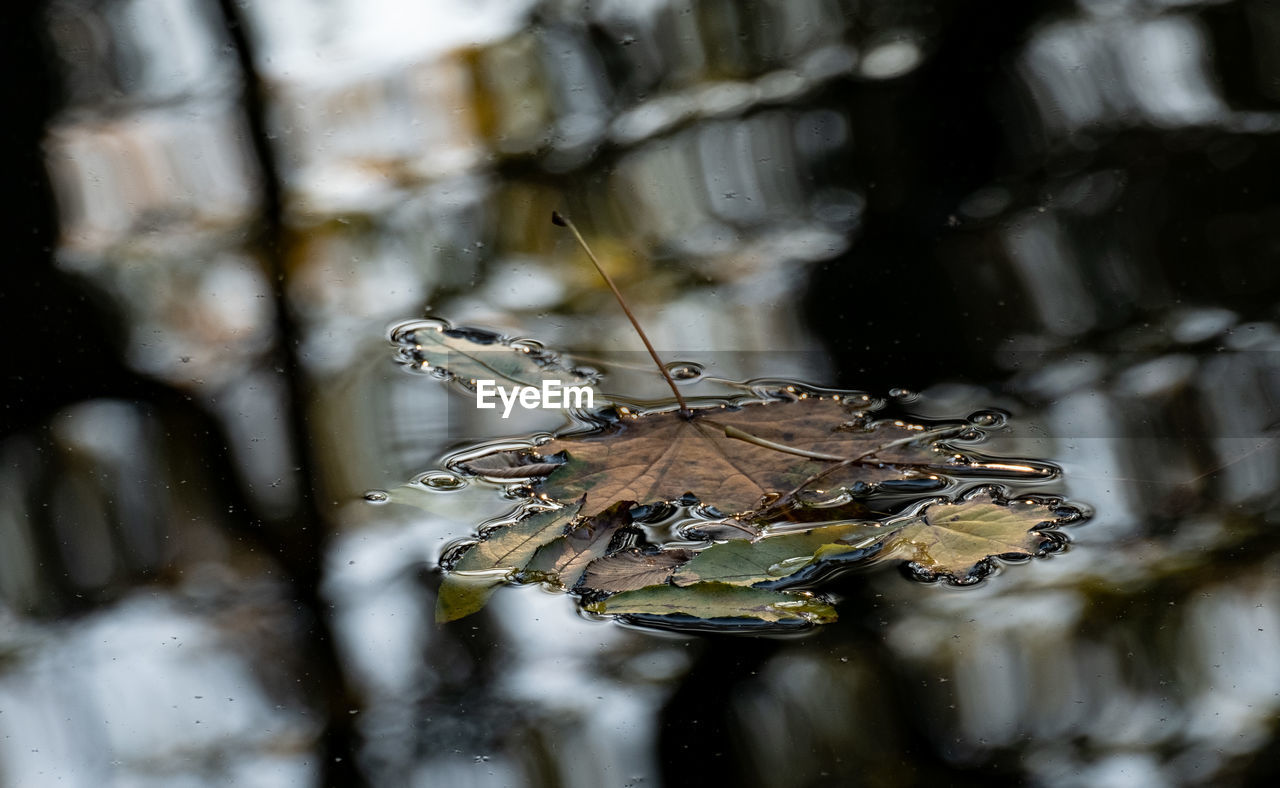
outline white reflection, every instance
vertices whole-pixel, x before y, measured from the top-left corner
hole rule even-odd
[[[555,748],[564,752],[565,785],[591,788],[614,781],[609,775],[626,776],[647,774],[652,766],[657,738],[655,719],[668,691],[664,687],[640,685],[629,676],[608,676],[600,671],[602,658],[610,654],[632,654],[660,646],[662,642],[605,621],[591,621],[579,615],[573,598],[565,594],[545,592],[539,587],[500,590],[491,602],[496,620],[507,632],[505,640],[511,667],[502,675],[502,690],[509,697],[534,704],[545,717],[546,732],[561,740]]]
[[[226,228],[247,219],[257,200],[256,172],[246,141],[248,137],[240,109],[222,100],[190,101],[180,109],[164,108],[135,111],[126,117],[62,122],[51,127],[46,142],[46,155],[60,210],[62,262],[84,268],[102,262],[97,256],[136,233],[158,230],[208,233],[212,229]],[[148,238],[136,241],[145,247]]]
[[[268,346],[273,326],[273,303],[268,282],[252,258],[226,251],[207,258],[197,253],[185,258],[135,259],[133,265],[113,267],[101,273],[130,311],[133,319],[127,352],[131,366],[183,386],[221,384],[243,373],[246,363]]]
[[[1195,691],[1188,697],[1187,734],[1237,753],[1253,751],[1269,737],[1267,732],[1280,707],[1280,589],[1270,572],[1262,577],[1247,577],[1237,584],[1210,586],[1194,597],[1178,647],[1187,653],[1185,681]]]
[[[919,45],[908,37],[896,38],[873,44],[863,56],[860,66],[861,75],[869,79],[882,80],[893,79],[904,75],[915,69],[923,60],[923,53]]]
[[[207,621],[184,610],[171,599],[147,593],[66,626],[39,629],[39,640],[0,676],[0,758],[10,785],[204,784],[231,780],[257,786],[295,785],[315,779],[314,758],[308,748],[315,729],[306,716],[270,704],[244,654]]]
[[[1064,22],[1043,27],[1026,47],[1020,67],[1038,105],[1043,125],[1054,134],[1072,134],[1090,125],[1131,125],[1143,122],[1165,127],[1205,124],[1223,117],[1227,110],[1208,74],[1208,46],[1199,23],[1189,16],[1168,16],[1146,19],[1123,18]]]
[[[128,0],[106,5],[116,11],[108,17],[112,27],[112,38],[128,50],[127,55],[119,58],[119,66],[132,84],[129,91],[144,92],[150,98],[179,96],[184,93],[209,93],[211,79],[229,83],[228,74],[235,61],[224,56],[221,22],[213,5],[201,0]]]
[[[64,71],[70,102],[133,105],[178,99],[192,95],[222,94],[234,84],[235,60],[224,56],[225,36],[216,6],[201,0],[120,0],[103,4],[88,0],[63,0],[50,4],[49,29]]]
[[[334,624],[346,667],[368,695],[371,707],[430,690],[434,677],[422,666],[425,647],[432,634],[426,625],[434,616],[413,573],[413,568],[435,562],[438,552],[437,540],[425,536],[440,534],[439,524],[423,519],[416,526],[370,529],[342,540],[330,555],[330,572],[326,590],[327,596],[335,601],[336,613]]]
[[[352,73],[385,72],[459,48],[498,40],[514,31],[523,21],[534,0],[253,0],[244,4],[253,21],[252,27],[259,48],[258,67],[275,81],[295,81],[316,84],[347,81]]]

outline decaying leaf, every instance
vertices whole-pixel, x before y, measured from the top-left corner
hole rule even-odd
[[[807,397],[786,401],[751,402],[740,406],[696,409],[687,417],[673,411],[637,415],[620,407],[618,423],[597,432],[556,439],[537,448],[537,456],[548,459],[563,451],[568,460],[549,474],[541,491],[561,501],[587,495],[584,512],[594,514],[618,499],[645,503],[675,499],[687,493],[724,512],[733,514],[753,511],[772,498],[787,495],[798,488],[830,490],[907,478],[927,479],[938,473],[964,473],[975,463],[940,442],[955,430],[933,430],[899,421],[870,421],[837,397]],[[1025,463],[1004,465],[1005,474],[1041,478],[1049,472],[1043,465]]]
[[[616,592],[635,590],[648,586],[666,583],[678,566],[690,560],[696,554],[691,550],[678,548],[647,551],[633,547],[594,561],[588,566],[581,580],[581,586],[595,591]]]
[[[476,379],[494,380],[509,385],[540,387],[547,380],[558,380],[565,386],[588,386],[594,384],[596,376],[592,371],[564,365],[560,356],[526,340],[515,340],[484,329],[454,327],[444,320],[432,319],[403,323],[392,330],[390,339],[398,345],[398,355],[402,361],[419,370],[437,369],[441,371],[469,390],[474,391]]]
[[[716,544],[701,551],[672,575],[673,582],[680,586],[709,581],[746,586],[777,580],[792,574],[810,563],[816,550],[825,546],[844,548],[850,550],[873,541],[884,533],[884,529],[875,523],[847,523],[819,527],[803,532],[761,537],[751,541],[737,540]]]
[[[584,608],[601,614],[666,618],[661,626],[689,626],[688,618],[739,624],[745,619],[768,625],[833,622],[837,614],[823,599],[777,588],[813,587],[843,567],[888,559],[908,560],[919,578],[975,582],[994,566],[993,557],[1038,556],[1063,540],[1053,529],[1083,515],[1054,498],[1005,499],[1002,487],[982,486],[959,498],[908,509],[916,514],[877,519],[873,509],[880,500],[903,512],[903,493],[932,492],[962,476],[1039,481],[1056,475],[1054,466],[1033,461],[990,459],[965,450],[963,436],[981,421],[934,424],[872,419],[875,403],[859,393],[817,395],[788,385],[762,400],[759,386],[742,385],[757,397],[675,410],[635,412],[620,404],[595,412],[596,430],[564,434],[532,449],[486,451],[478,447],[453,459],[449,468],[495,481],[526,480],[522,489],[533,497],[574,504],[531,515],[487,534],[446,571],[438,595],[437,619],[450,622],[481,609],[498,584],[540,582],[585,595]],[[556,378],[564,385],[594,385],[594,374],[569,367],[541,346],[474,329],[455,329],[440,320],[400,325],[393,334],[403,362],[439,372],[472,390],[478,378],[531,387]],[[674,532],[662,530],[660,520],[694,502],[703,505]],[[644,531],[632,521],[637,501],[646,512]],[[717,542],[702,548],[669,542],[704,538]]]
[[[724,583],[707,582],[689,586],[655,585],[632,591],[626,591],[586,605],[586,609],[592,612],[616,615],[683,615],[703,619],[744,618],[773,623],[793,621],[805,621],[813,623],[829,623],[837,619],[836,611],[828,604],[811,596],[731,585]]]
[[[632,519],[630,509],[635,505],[630,500],[615,503],[603,512],[588,519],[563,535],[538,549],[525,568],[531,576],[564,588],[573,588],[591,562],[632,544],[640,532],[631,527]]]
[[[437,598],[436,619],[440,622],[452,621],[474,613],[483,607],[494,589],[508,581],[512,573],[524,567],[542,546],[562,536],[570,522],[579,514],[583,501],[555,510],[535,513],[491,533],[468,549],[442,579]]]
[[[946,576],[960,582],[978,579],[989,566],[988,559],[994,557],[1035,556],[1058,540],[1050,529],[1081,518],[1080,512],[1054,499],[1024,499],[1004,500],[992,487],[982,487],[957,501],[930,504],[917,516],[899,524],[893,533],[883,541],[877,559],[908,559],[928,576]]]

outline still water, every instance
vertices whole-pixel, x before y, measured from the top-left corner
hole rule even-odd
[[[1280,14],[1266,2],[1030,2],[1000,13],[909,1],[523,3],[73,1],[33,4],[31,81],[49,94],[22,114],[51,211],[14,231],[12,330],[0,463],[0,785],[685,785],[712,778],[740,785],[1251,785],[1275,779],[1280,703],[1280,447],[1276,446],[1280,285],[1275,242]],[[570,239],[546,220],[553,209],[574,217],[667,361],[693,381],[775,379],[870,393],[903,418],[949,421],[992,409],[1009,416],[980,446],[984,456],[1038,459],[1062,470],[1023,491],[1062,496],[1092,510],[1056,554],[1002,567],[974,586],[916,582],[890,563],[840,575],[825,586],[840,620],[795,634],[667,632],[581,615],[565,595],[534,585],[499,589],[482,613],[441,626],[433,619],[442,552],[517,505],[494,487],[451,476],[445,458],[476,441],[516,441],[565,426],[557,411],[516,411],[505,421],[439,381],[401,369],[386,338],[390,325],[430,315],[564,348],[640,402],[666,397],[626,319]],[[430,506],[391,504],[411,480]]]

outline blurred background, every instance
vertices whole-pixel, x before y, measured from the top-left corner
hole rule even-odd
[[[8,72],[3,151],[7,253],[0,304],[5,343],[0,410],[0,786],[406,785],[516,786],[769,785],[1027,784],[1061,786],[1272,785],[1280,766],[1280,451],[1275,442],[1280,306],[1280,4],[1272,0],[1087,0],[1001,4],[907,0],[44,0],[0,10]],[[548,213],[572,215],[617,277],[659,348],[727,377],[788,376],[895,397],[902,412],[956,418],[995,405],[1014,417],[987,449],[1060,463],[1065,476],[1043,488],[1094,508],[1066,553],[1004,570],[973,589],[912,583],[888,567],[839,579],[840,623],[800,638],[666,635],[578,617],[570,600],[532,587],[501,590],[485,613],[440,628],[432,620],[439,549],[513,506],[490,491],[467,487],[424,511],[362,499],[434,468],[461,441],[557,427],[555,419],[486,420],[439,384],[396,368],[385,333],[393,322],[430,313],[590,354],[639,347],[612,300]]]

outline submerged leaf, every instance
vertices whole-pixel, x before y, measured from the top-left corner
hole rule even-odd
[[[630,546],[621,542],[639,536],[639,532],[631,528],[632,518],[630,510],[635,504],[630,501],[619,501],[605,511],[587,520],[562,536],[538,549],[527,567],[528,572],[564,588],[573,588],[589,564],[611,552]]]
[[[633,547],[594,561],[587,567],[581,582],[582,587],[598,591],[611,592],[622,592],[665,583],[675,570],[696,554],[692,551],[680,548],[647,552]]]
[[[810,563],[815,552],[824,547],[851,550],[884,534],[884,529],[875,524],[859,523],[847,523],[820,527],[802,532],[763,537],[752,541],[738,540],[713,545],[702,551],[673,574],[673,582],[680,586],[709,581],[748,586],[779,579],[793,573]]]
[[[512,572],[524,567],[542,546],[560,537],[581,508],[583,500],[561,509],[536,513],[494,531],[468,549],[442,579],[437,598],[436,618],[438,622],[448,622],[467,616],[483,608],[494,589],[508,581]]]
[[[434,319],[407,322],[392,329],[391,338],[399,347],[398,354],[402,360],[420,370],[435,369],[444,371],[469,390],[475,391],[475,381],[482,379],[529,387],[541,387],[545,381],[558,380],[565,386],[591,386],[597,377],[590,371],[565,366],[558,355],[525,340],[515,340],[484,329],[453,327],[446,321]]]
[[[656,585],[617,594],[584,606],[591,612],[619,615],[684,615],[702,619],[745,618],[768,622],[807,621],[814,623],[829,623],[837,619],[836,611],[828,604],[811,596],[730,585],[725,583],[708,582],[688,586]]]
[[[945,502],[929,505],[918,515],[905,522],[883,541],[877,559],[901,558],[909,560],[929,576],[947,576],[959,581],[976,579],[982,575],[990,557],[1035,556],[1056,541],[1050,529],[1080,518],[1079,510],[1064,506],[1055,499],[1002,499],[994,488],[982,487],[956,502]]]

